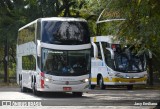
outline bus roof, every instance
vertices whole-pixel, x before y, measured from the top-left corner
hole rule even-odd
[[[114,36],[110,35],[106,36],[99,36],[91,37],[91,42],[106,42],[114,44],[120,44],[120,42],[114,39]]]
[[[50,17],[46,18],[39,18],[43,21],[51,21],[49,20],[54,21],[81,21],[86,22],[86,20],[81,18],[77,18],[67,17]]]
[[[76,21],[87,22],[85,19],[79,18],[63,17],[49,17],[47,18],[40,18],[33,21],[20,28],[18,31],[19,31],[37,22],[38,21]]]

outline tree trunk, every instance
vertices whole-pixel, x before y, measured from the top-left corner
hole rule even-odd
[[[69,1],[67,0],[62,1],[64,2],[65,8],[64,17],[70,17],[69,5]]]
[[[148,84],[152,86],[153,84],[153,71],[152,62],[152,58],[150,58],[148,59],[148,63],[149,73]]]
[[[6,82],[7,84],[8,80],[8,39],[6,39],[6,41],[4,49],[4,82]]]

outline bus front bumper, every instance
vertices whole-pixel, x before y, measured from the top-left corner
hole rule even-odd
[[[44,92],[42,91],[47,92],[88,92],[89,90],[89,84],[85,83],[84,84],[72,85],[64,85],[50,84],[44,84],[44,88],[39,87],[39,88],[36,89],[39,91],[40,91]]]

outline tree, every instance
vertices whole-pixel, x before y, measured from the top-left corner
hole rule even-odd
[[[157,61],[160,62],[159,58],[159,53],[160,48],[157,46],[159,46],[160,38],[159,33],[160,35],[160,11],[159,9],[160,1],[156,0],[146,0],[148,1],[140,0],[126,0],[122,2],[122,0],[120,0],[116,3],[114,3],[116,8],[118,6],[119,6],[120,14],[121,14],[126,18],[126,22],[123,23],[119,31],[120,36],[123,36],[123,38],[129,39],[131,40],[127,43],[133,43],[133,40],[141,40],[141,52],[142,50],[144,51],[149,50],[152,52],[153,56],[153,60],[155,60],[156,58],[156,61],[153,61],[154,65],[155,71],[159,66],[160,65],[156,65]],[[151,84],[153,83],[152,78],[153,72],[151,71],[149,71],[150,83]],[[150,66],[151,69],[149,70],[152,70],[152,62],[151,64],[152,60],[149,59]]]
[[[83,7],[84,1],[78,0],[78,2],[77,2],[73,0],[1,0],[0,3],[0,48],[3,48],[0,54],[0,64],[4,66],[4,81],[7,82],[8,74],[8,67],[11,68],[13,64],[11,64],[16,62],[15,56],[16,54],[16,41],[18,33],[18,29],[24,25],[38,18],[45,17],[55,17],[59,16],[72,17],[72,16],[76,17],[80,17],[79,8]],[[9,59],[9,64],[8,62],[7,58]]]
[[[160,61],[159,57],[160,53],[160,49],[159,45],[160,39],[159,33],[160,35],[160,11],[159,9],[160,1],[156,0],[106,0],[106,2],[102,0],[98,0],[101,7],[103,7],[103,11],[105,9],[106,13],[105,11],[104,14],[101,19],[111,18],[115,18],[117,17],[121,18],[125,18],[126,20],[120,23],[107,26],[108,25],[103,25],[101,26],[105,28],[109,28],[112,30],[111,33],[117,36],[118,36],[118,38],[121,42],[126,44],[135,45],[140,53],[140,52],[144,52],[151,51],[151,52],[153,55],[153,63],[155,64],[150,63],[152,62],[152,60],[148,58],[149,66],[150,70],[152,70],[152,64],[154,69],[155,70],[159,70],[159,64],[158,64]],[[150,84],[154,83],[153,82],[153,77],[152,71],[149,71]],[[117,13],[116,16],[112,16],[113,13]],[[116,30],[114,26],[118,26]],[[104,30],[102,31],[107,31],[105,30]],[[110,13],[111,11],[111,15]]]
[[[0,33],[0,40],[2,43],[0,45],[2,49],[3,47],[3,53],[1,50],[1,52],[3,55],[3,57],[1,57],[1,61],[0,62],[3,63],[4,69],[4,82],[7,82],[8,80],[8,66],[11,67],[12,65],[12,63],[8,63],[8,62],[10,58],[10,61],[15,63],[15,49],[14,49],[16,44],[17,32],[19,25],[22,23],[19,18],[20,14],[19,13],[21,12],[20,9],[19,10],[17,6],[15,9],[15,2],[18,7],[20,3],[20,6],[22,2],[16,0],[12,1],[8,0],[2,0],[0,3]]]

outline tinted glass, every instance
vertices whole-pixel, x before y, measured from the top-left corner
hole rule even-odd
[[[18,32],[18,45],[22,44],[33,41],[34,43],[35,41],[35,24],[33,24],[23,29]]]
[[[130,51],[127,52],[123,52],[115,53],[115,57],[116,69],[117,71],[130,72],[141,72],[145,70],[146,70],[146,61],[144,53],[143,55],[139,55],[139,56],[134,53],[133,53]]]
[[[90,50],[73,51],[63,51],[47,49],[43,48],[42,51],[42,68],[43,72],[47,73],[48,74],[60,76],[78,76],[88,74],[90,73]]]
[[[33,55],[30,55],[26,56],[22,56],[22,69],[25,70],[36,70],[36,60],[34,56]]]
[[[90,36],[87,23],[86,22],[72,21],[43,21],[42,24],[42,42],[54,44],[70,45],[85,44],[86,44],[90,42]]]
[[[120,45],[116,44],[115,43],[113,47],[112,48],[113,52],[114,50],[114,60],[111,59],[111,55],[110,51],[107,50],[105,45],[103,42],[102,46],[104,51],[105,59],[107,66],[108,66],[113,69],[117,71],[129,73],[130,72],[141,72],[146,70],[146,58],[144,54],[138,55],[137,54],[132,47],[132,49],[127,48],[123,48],[121,49]]]

